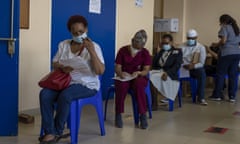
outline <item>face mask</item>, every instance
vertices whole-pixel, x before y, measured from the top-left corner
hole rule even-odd
[[[78,43],[83,43],[83,41],[86,37],[87,39],[87,35],[86,32],[81,35],[77,36],[73,36],[72,40],[73,38],[73,42],[74,41]]]
[[[139,52],[140,50],[132,47],[131,45],[131,50],[132,54],[135,54]]]
[[[196,44],[196,40],[192,39],[188,39],[190,40],[187,40],[187,45],[192,46]]]
[[[163,44],[162,47],[165,51],[167,51],[171,49],[171,45],[169,44]]]

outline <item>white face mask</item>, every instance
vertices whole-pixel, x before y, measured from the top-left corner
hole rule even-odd
[[[87,36],[86,32],[84,33],[83,34],[78,36],[74,36],[72,37],[73,41],[74,41],[78,43],[83,43],[83,40],[88,37]]]
[[[136,49],[131,46],[131,53],[134,54],[138,53],[140,50],[138,49]]]

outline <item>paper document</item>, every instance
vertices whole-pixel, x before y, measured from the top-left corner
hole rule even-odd
[[[123,78],[121,78],[118,76],[113,77],[114,80],[125,81],[129,81],[134,79],[138,76],[136,75],[134,75],[134,76],[126,72],[122,72],[125,73],[125,77]]]
[[[89,12],[91,13],[95,13],[100,14],[101,12],[101,0],[90,0],[89,3]]]
[[[87,63],[87,62],[80,57],[75,57],[71,59],[61,60],[60,59],[59,63],[64,65],[65,66],[69,66],[73,68],[74,70],[79,71],[82,73],[87,73],[85,74],[89,73],[93,73],[92,72]]]
[[[194,64],[199,63],[200,56],[200,52],[194,52],[192,60],[193,65]]]

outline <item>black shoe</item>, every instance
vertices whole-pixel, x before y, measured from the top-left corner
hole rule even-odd
[[[115,126],[118,128],[122,128],[123,126],[122,118],[121,114],[116,114],[115,119]]]
[[[146,114],[141,114],[140,117],[140,128],[142,129],[146,129],[148,126]]]

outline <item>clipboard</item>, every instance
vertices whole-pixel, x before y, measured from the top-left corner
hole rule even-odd
[[[199,63],[200,56],[200,52],[194,52],[192,60],[193,65],[194,64]]]

